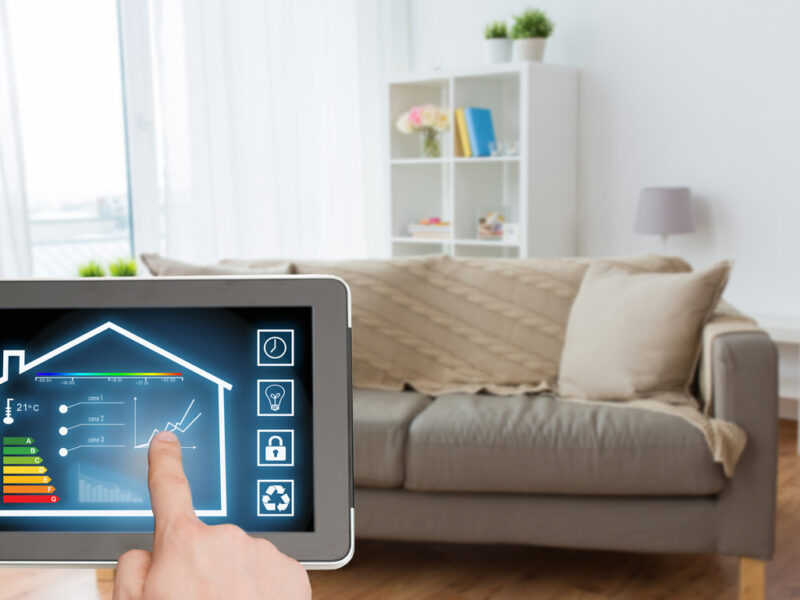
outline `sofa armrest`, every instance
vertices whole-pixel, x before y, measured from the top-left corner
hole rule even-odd
[[[778,426],[778,361],[776,345],[763,330],[722,334],[714,339],[709,357],[712,382],[713,410],[715,418],[736,423],[747,433],[747,445],[738,463],[734,474],[719,496],[720,519],[719,526],[719,553],[753,557],[764,560],[771,559],[774,549],[776,501]]]

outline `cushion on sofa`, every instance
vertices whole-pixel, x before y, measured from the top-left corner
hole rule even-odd
[[[722,469],[713,461],[702,433],[683,420],[673,416],[606,403],[578,403],[558,400],[546,395],[508,397],[454,394],[436,398],[413,422],[409,430],[405,488],[419,491],[517,492],[522,493],[613,495],[709,495],[721,491],[725,481]]]
[[[371,487],[397,487],[402,485],[405,477],[405,458],[407,431],[410,423],[430,402],[430,398],[415,392],[404,392],[356,389],[354,393],[353,405],[354,465],[354,480],[356,485]]]
[[[619,267],[597,262],[589,268],[572,307],[567,327],[558,386],[561,395],[610,400],[628,399],[661,392],[687,393],[700,352],[702,329],[718,302],[728,279],[730,263],[722,262],[706,270],[684,273],[632,274]]]

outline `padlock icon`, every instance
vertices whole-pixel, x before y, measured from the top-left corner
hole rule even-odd
[[[286,461],[286,447],[283,443],[283,439],[279,435],[274,435],[269,437],[265,451],[265,460],[268,462],[282,462]],[[272,443],[277,439],[277,445]]]

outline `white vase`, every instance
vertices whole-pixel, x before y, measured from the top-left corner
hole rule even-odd
[[[510,61],[511,53],[511,41],[507,38],[492,38],[488,39],[485,39],[485,58],[487,63],[492,64],[501,63]]]
[[[523,38],[514,40],[513,44],[514,50],[514,57],[515,61],[532,61],[541,62],[543,58],[547,39],[545,38]]]

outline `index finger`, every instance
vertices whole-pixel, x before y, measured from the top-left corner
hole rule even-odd
[[[155,519],[155,529],[156,539],[159,539],[159,531],[174,521],[188,518],[195,519],[190,488],[183,469],[180,444],[178,438],[172,432],[162,431],[151,440],[148,456],[149,463],[148,480],[151,503]]]

